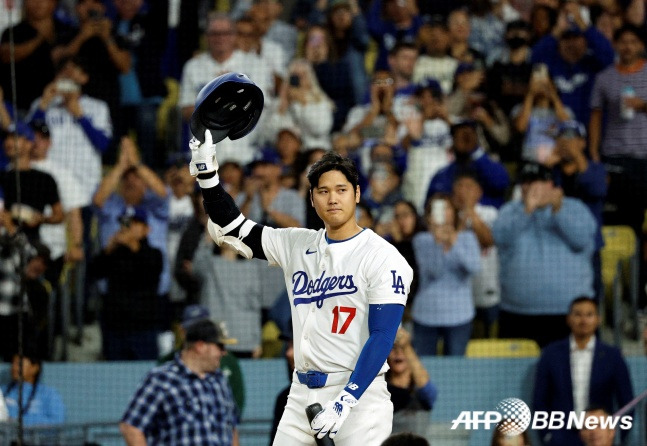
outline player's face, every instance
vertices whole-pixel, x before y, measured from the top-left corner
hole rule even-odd
[[[342,172],[335,170],[331,170],[321,175],[318,185],[313,189],[311,199],[314,207],[318,215],[324,222],[327,228],[338,229],[350,221],[355,222],[355,208],[360,199],[360,195],[359,186],[355,189]]]
[[[593,335],[598,327],[599,323],[599,316],[595,305],[589,302],[581,302],[574,305],[571,311],[567,317],[567,322],[574,336],[579,337],[584,337]]]

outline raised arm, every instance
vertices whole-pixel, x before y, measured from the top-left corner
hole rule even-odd
[[[262,247],[261,238],[263,226],[245,218],[236,205],[233,199],[225,190],[219,182],[218,169],[218,163],[216,159],[216,147],[213,142],[211,132],[206,129],[205,134],[205,142],[201,144],[197,139],[193,138],[190,143],[192,158],[190,164],[190,172],[192,176],[196,177],[202,192],[205,210],[209,216],[207,227],[209,234],[219,247],[223,242],[232,247],[241,255],[249,259],[253,257],[261,259],[267,259]]]

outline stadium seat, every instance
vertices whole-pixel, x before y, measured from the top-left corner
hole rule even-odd
[[[466,357],[471,358],[494,358],[492,357],[507,358],[538,357],[540,353],[540,347],[534,340],[528,339],[473,339],[468,342],[466,353]]]
[[[601,251],[602,277],[605,298],[601,302],[601,315],[606,316],[604,309],[607,303],[611,303],[613,310],[614,343],[619,347],[621,338],[623,320],[622,319],[622,303],[625,289],[629,289],[629,299],[631,306],[632,328],[637,332],[638,301],[639,261],[638,257],[637,238],[632,228],[628,226],[603,226],[602,231],[605,244]]]

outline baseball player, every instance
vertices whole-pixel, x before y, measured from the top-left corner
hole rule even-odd
[[[320,438],[328,434],[340,446],[350,445],[377,446],[390,435],[392,425],[393,409],[384,378],[387,357],[392,347],[403,312],[413,275],[412,269],[394,247],[370,230],[357,226],[355,208],[360,199],[357,170],[353,162],[329,151],[308,172],[311,203],[326,227],[318,231],[298,228],[276,229],[260,225],[244,217],[219,182],[215,145],[210,131],[206,129],[203,144],[194,138],[190,144],[192,155],[189,171],[198,178],[209,218],[208,231],[218,245],[225,243],[247,258],[266,259],[270,264],[282,267],[290,301],[293,324],[295,367],[289,398],[274,441],[275,446],[315,445],[313,433]],[[309,425],[304,409],[316,401],[325,405]]]

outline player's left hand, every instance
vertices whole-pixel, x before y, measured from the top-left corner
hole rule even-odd
[[[330,439],[334,438],[343,423],[348,416],[352,407],[358,404],[357,399],[343,389],[333,400],[328,401],[321,412],[312,420],[311,427],[316,434],[318,438],[322,438],[329,433]]]

